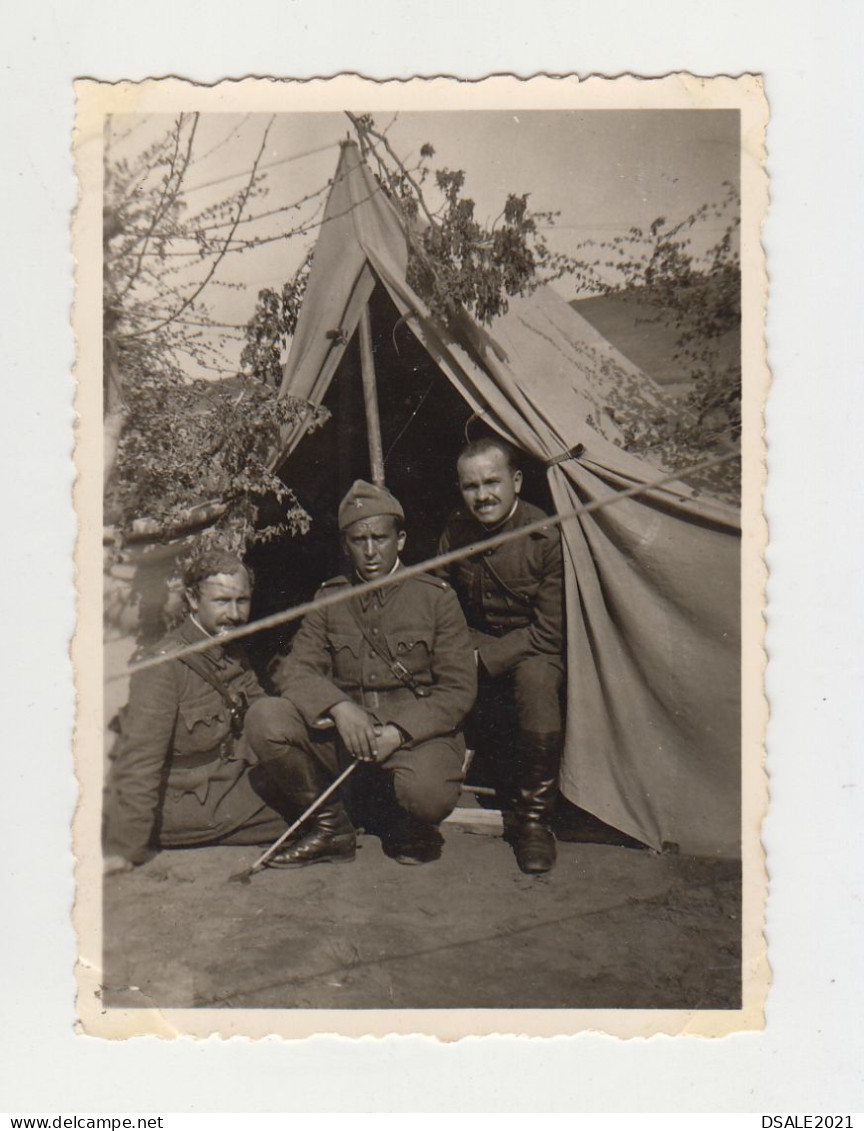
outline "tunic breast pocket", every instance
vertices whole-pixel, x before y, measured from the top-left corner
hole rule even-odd
[[[360,665],[361,640],[360,636],[331,633],[328,637],[328,645],[332,658],[332,668],[334,676],[340,679],[357,679]]]
[[[401,663],[412,673],[419,673],[429,670],[433,648],[432,633],[420,633],[410,630],[401,630],[387,633],[387,642],[394,660]]]
[[[190,705],[180,704],[180,722],[175,737],[175,745],[178,753],[198,753],[213,749],[221,743],[228,733],[229,725],[225,711],[211,703],[194,703]]]

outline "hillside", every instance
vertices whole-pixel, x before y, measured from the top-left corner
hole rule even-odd
[[[635,291],[571,300],[570,305],[584,317],[630,360],[648,375],[669,394],[676,396],[684,395],[690,388],[690,380],[686,370],[675,357],[679,332],[674,325],[671,313],[660,310]],[[730,332],[718,340],[719,362],[724,367],[733,361],[739,346],[738,332]]]

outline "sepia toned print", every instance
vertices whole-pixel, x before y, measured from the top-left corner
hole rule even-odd
[[[347,76],[319,82],[80,84],[76,155],[81,195],[76,221],[80,543],[76,764],[83,791],[75,826],[81,1027],[104,1037],[427,1033],[447,1039],[493,1032],[717,1035],[760,1026],[768,974],[761,931],[765,884],[758,830],[763,812],[761,406],[767,384],[762,331],[765,102],[757,78],[371,83]],[[103,636],[102,663],[86,643]]]

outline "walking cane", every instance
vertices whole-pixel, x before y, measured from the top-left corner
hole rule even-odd
[[[252,876],[263,868],[268,860],[276,853],[283,844],[338,788],[356,768],[359,762],[352,762],[320,795],[303,813],[249,868],[231,875],[228,882],[249,883]]]

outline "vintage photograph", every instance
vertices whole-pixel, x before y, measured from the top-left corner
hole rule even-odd
[[[79,590],[77,766],[83,794],[76,820],[81,1024],[94,1035],[425,1032],[452,1037],[482,1032],[723,1032],[759,1026],[767,976],[762,945],[761,506],[764,266],[758,239],[766,189],[761,157],[766,108],[757,79],[482,84],[244,83],[204,88],[187,83],[79,84],[77,257]]]

